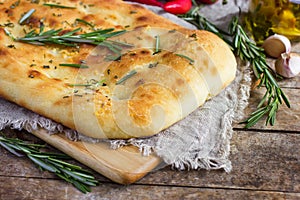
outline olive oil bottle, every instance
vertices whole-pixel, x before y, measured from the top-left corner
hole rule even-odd
[[[250,4],[249,13],[245,17],[245,24],[252,34],[257,43],[261,43],[269,36],[275,33],[279,34],[284,35],[291,39],[300,39],[300,0],[252,0]]]

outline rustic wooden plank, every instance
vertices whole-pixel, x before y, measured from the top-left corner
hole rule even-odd
[[[288,88],[300,89],[300,75],[297,76],[293,78],[280,80],[278,82],[279,86],[283,88],[284,91],[287,87]]]
[[[273,126],[268,125],[267,127],[265,124],[265,120],[260,120],[257,124],[252,127],[251,128],[251,129],[262,130],[266,130],[289,131],[299,131],[300,133],[300,122],[299,124],[300,118],[300,90],[298,89],[292,89],[286,88],[284,90],[286,94],[289,98],[291,106],[291,108],[288,108],[284,105],[281,106],[277,114],[276,121],[275,125]],[[261,98],[263,97],[265,91],[262,87],[262,89],[257,89],[251,92],[251,97],[249,101],[249,105],[245,110],[245,116],[247,117],[251,113],[256,110],[256,106],[257,106]],[[235,129],[236,128],[243,128],[245,124],[234,124]]]
[[[300,144],[300,134],[277,133],[267,132],[236,131],[233,135],[230,159],[232,161],[233,169],[231,173],[226,173],[222,170],[214,170],[208,171],[204,170],[196,171],[183,171],[171,170],[170,167],[155,170],[139,181],[138,184],[146,184],[194,187],[219,188],[257,190],[265,190],[287,192],[300,192]],[[3,150],[0,149],[0,159],[1,163],[6,163],[0,165],[0,175],[4,176],[54,178],[45,172],[42,173],[25,160],[20,160],[10,155],[2,156]],[[101,181],[108,180],[97,174],[97,176]]]
[[[52,200],[61,199],[59,200],[80,199],[97,199],[101,200],[112,199],[116,199],[120,200],[124,199],[128,200],[139,199],[172,199],[176,200],[187,199],[262,199],[268,200],[275,199],[300,199],[300,193],[286,193],[271,191],[232,190],[212,188],[196,188],[164,186],[139,185],[121,186],[114,184],[105,183],[93,188],[92,192],[87,194],[82,194],[71,186],[65,184],[58,180],[40,179],[25,178],[5,177],[0,177],[0,199],[8,199],[12,200],[21,199],[25,200],[27,199]]]
[[[198,187],[213,187],[238,188],[258,190],[272,190],[281,191],[300,192],[300,144],[300,134],[271,133],[265,132],[262,133],[246,131],[239,131],[234,133],[231,144],[232,144],[230,158],[233,168],[231,172],[227,174],[223,170],[211,171],[199,170],[201,171],[182,171],[180,172],[167,169],[160,170],[154,173],[150,174],[139,182],[144,184],[151,183],[156,184],[154,183],[173,185],[180,185]]]

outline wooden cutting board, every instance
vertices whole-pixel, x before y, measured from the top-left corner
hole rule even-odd
[[[79,141],[75,142],[68,139],[62,134],[56,134],[52,135],[48,134],[46,130],[41,129],[31,132],[36,136],[70,156],[101,174],[115,182],[122,184],[128,184],[133,183],[140,179],[150,172],[162,163],[162,161],[158,156],[154,155],[146,156],[142,156],[137,147],[131,146],[127,146],[120,148],[116,150],[111,149],[108,143],[99,143],[95,144]]]

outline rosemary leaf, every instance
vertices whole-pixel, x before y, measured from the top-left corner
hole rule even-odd
[[[68,42],[80,43],[93,44],[94,44],[94,41],[87,39],[74,38],[70,37],[67,37],[63,39]]]
[[[84,185],[77,181],[72,181],[71,183],[82,192],[86,194],[87,192],[91,192],[90,188],[85,186],[86,185]]]
[[[191,58],[185,55],[179,54],[174,54],[180,57],[184,58],[188,60],[190,64],[193,64],[195,61]]]
[[[29,154],[27,156],[35,163],[39,166],[42,167],[42,168],[54,173],[60,171],[57,168],[52,165],[48,163],[46,163],[42,160],[33,156]]]
[[[66,176],[60,173],[56,173],[56,175],[67,182],[72,183]]]
[[[81,182],[86,182],[86,179],[85,178],[73,173],[72,172],[72,171],[64,169],[63,167],[62,169],[60,170],[76,180],[80,181]]]
[[[259,108],[255,111],[251,114],[253,115],[256,115],[257,114],[264,111],[265,109],[265,107],[261,107]]]
[[[84,24],[91,27],[92,28],[94,28],[94,25],[82,19],[77,18],[76,21]]]
[[[275,124],[276,118],[276,111],[272,117],[271,115],[271,119],[270,122],[272,126]]]
[[[266,92],[258,105],[257,108],[261,108],[266,101],[269,95],[268,92]]]
[[[63,29],[59,28],[61,29],[54,30],[56,29],[51,29],[45,32],[40,32],[40,35],[54,36],[61,32]],[[34,29],[33,32],[32,30],[33,34],[35,34]],[[27,36],[26,34],[25,38]]]
[[[78,170],[82,170],[82,168],[78,166],[68,163],[64,161],[53,158],[50,157],[49,160],[56,162],[54,163],[59,163],[67,167]]]
[[[264,107],[263,112],[260,112],[259,114],[251,116],[245,121],[246,125],[245,128],[249,128],[256,124],[265,114],[269,112],[270,109],[269,106],[265,106],[267,107]]]
[[[131,71],[126,74],[126,75],[116,82],[116,86],[117,85],[121,84],[131,77],[137,73],[137,71],[135,70],[131,70]]]
[[[265,69],[265,73],[267,77],[272,84],[273,86],[274,84],[275,88],[278,88],[279,87],[276,80],[274,78],[269,69]]]
[[[29,17],[30,19],[30,17],[35,11],[35,9],[30,9],[28,12],[23,15],[19,21],[19,24],[23,24]]]
[[[125,30],[120,30],[122,31],[117,31],[104,34],[103,33],[103,37],[108,38],[115,37],[125,33],[127,31]]]
[[[47,6],[48,6],[52,8],[52,7],[55,8],[59,8],[72,9],[76,9],[76,7],[64,6],[65,5],[55,4],[45,3],[42,5]]]
[[[155,42],[155,50],[153,54],[153,55],[159,53],[161,51],[160,48],[160,38],[158,34],[157,36],[155,36],[156,41]]]
[[[10,152],[11,153],[19,157],[23,157],[24,155],[20,153],[19,153],[16,151],[14,151],[16,150],[3,142],[2,143],[0,139],[0,145]]]
[[[66,67],[81,68],[89,68],[89,66],[80,64],[72,64],[66,63],[62,63],[58,65],[61,66]]]
[[[85,37],[94,36],[101,35],[114,31],[114,28],[109,28],[107,29],[102,29],[91,32],[85,33],[81,35]]]
[[[281,96],[288,108],[289,107],[290,109],[291,106],[288,99],[285,94],[286,93],[282,92],[281,88],[279,88],[281,91]]]
[[[260,79],[260,75],[259,68],[257,66],[256,61],[254,61],[252,69],[254,74],[256,78],[256,79]]]
[[[32,149],[29,149],[31,148],[23,145],[18,145],[17,143],[16,147],[21,151],[27,154],[31,153]],[[37,152],[35,150],[32,152]]]
[[[66,33],[59,37],[68,37],[73,35],[78,32],[82,30],[81,28],[76,28],[78,29],[75,29]]]
[[[85,173],[74,172],[74,174],[78,175],[87,179],[91,179],[93,183],[95,181],[97,180],[94,180],[94,177],[90,175],[84,174]]]

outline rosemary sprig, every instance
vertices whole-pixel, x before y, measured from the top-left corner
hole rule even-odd
[[[243,60],[249,61],[251,65],[256,78],[260,83],[257,87],[265,86],[267,90],[265,94],[257,106],[257,110],[250,114],[250,117],[243,122],[247,125],[244,127],[248,128],[252,126],[265,116],[267,116],[266,120],[266,124],[275,125],[276,114],[280,105],[284,102],[290,108],[290,104],[288,99],[282,90],[279,86],[275,78],[273,72],[268,65],[266,61],[266,57],[262,48],[258,47],[255,42],[250,39],[245,32],[240,24],[239,25],[238,17],[234,16],[229,26],[229,33],[218,28],[214,24],[210,22],[199,13],[199,6],[198,5],[188,13],[189,14],[178,16],[196,26],[199,29],[206,30],[214,33],[226,42],[231,48],[234,53]]]
[[[233,44],[234,50],[237,56],[239,56],[242,60],[246,60],[250,62],[252,66],[253,71],[256,78],[260,82],[258,87],[265,86],[267,90],[257,107],[257,110],[251,114],[249,118],[245,121],[246,125],[246,129],[252,126],[264,116],[267,115],[266,124],[275,125],[276,113],[280,105],[283,101],[290,108],[290,104],[288,99],[282,90],[279,86],[276,80],[273,75],[275,75],[266,62],[266,57],[262,48],[257,47],[255,43],[249,38],[239,23],[237,17],[233,17],[232,21],[229,28],[230,33],[233,35]]]
[[[93,177],[89,171],[85,170],[80,167],[61,160],[62,159],[70,159],[70,157],[64,154],[53,153],[43,152],[39,150],[46,146],[44,145],[34,144],[26,142],[22,140],[13,138],[8,138],[0,135],[0,145],[7,150],[13,154],[19,157],[27,156],[28,158],[42,169],[54,173],[59,177],[68,182],[72,184],[83,193],[91,192],[90,186],[94,186],[98,185],[98,181]]]
[[[73,30],[66,32],[62,29],[51,29],[47,31],[44,31],[44,26],[41,26],[38,33],[34,30],[30,31],[23,37],[17,38],[12,35],[9,31],[5,29],[6,35],[10,36],[13,40],[39,46],[48,44],[52,44],[73,47],[78,47],[78,44],[87,44],[103,46],[107,48],[114,53],[112,55],[108,55],[105,59],[111,61],[119,59],[121,56],[122,49],[125,48],[133,47],[133,45],[124,42],[109,40],[109,38],[124,34],[127,30],[114,31],[113,28],[94,30],[90,32],[85,33],[81,33],[82,29],[81,28],[77,28]]]
[[[123,47],[128,48],[133,47],[133,45],[124,42],[109,40],[109,38],[124,34],[127,30],[114,31],[113,28],[94,30],[90,32],[85,33],[81,33],[82,29],[81,28],[77,28],[68,32],[62,29],[51,29],[47,31],[44,31],[44,26],[41,26],[38,33],[34,30],[30,31],[24,35],[26,36],[17,38],[12,35],[6,28],[5,33],[14,40],[17,41],[34,45],[38,45],[41,46],[49,44],[59,45],[71,47],[78,47],[78,44],[87,44],[103,46],[107,48],[114,53],[111,55],[107,55],[105,60],[110,61],[118,60],[121,56]]]
[[[100,45],[103,42],[109,38],[120,35],[126,32],[125,30],[118,31],[114,31],[114,28],[98,30],[86,33],[81,33],[79,32],[83,29],[79,28],[75,29],[68,32],[64,32],[66,31],[62,29],[52,29],[44,32],[44,29],[42,25],[39,33],[36,33],[35,30],[31,31],[24,36],[24,37],[17,38],[14,40],[18,41],[32,44],[37,45],[54,44],[68,46],[72,46],[74,47],[78,45],[76,44],[84,43],[96,45]],[[127,46],[133,46],[131,45],[127,44],[129,45]]]

